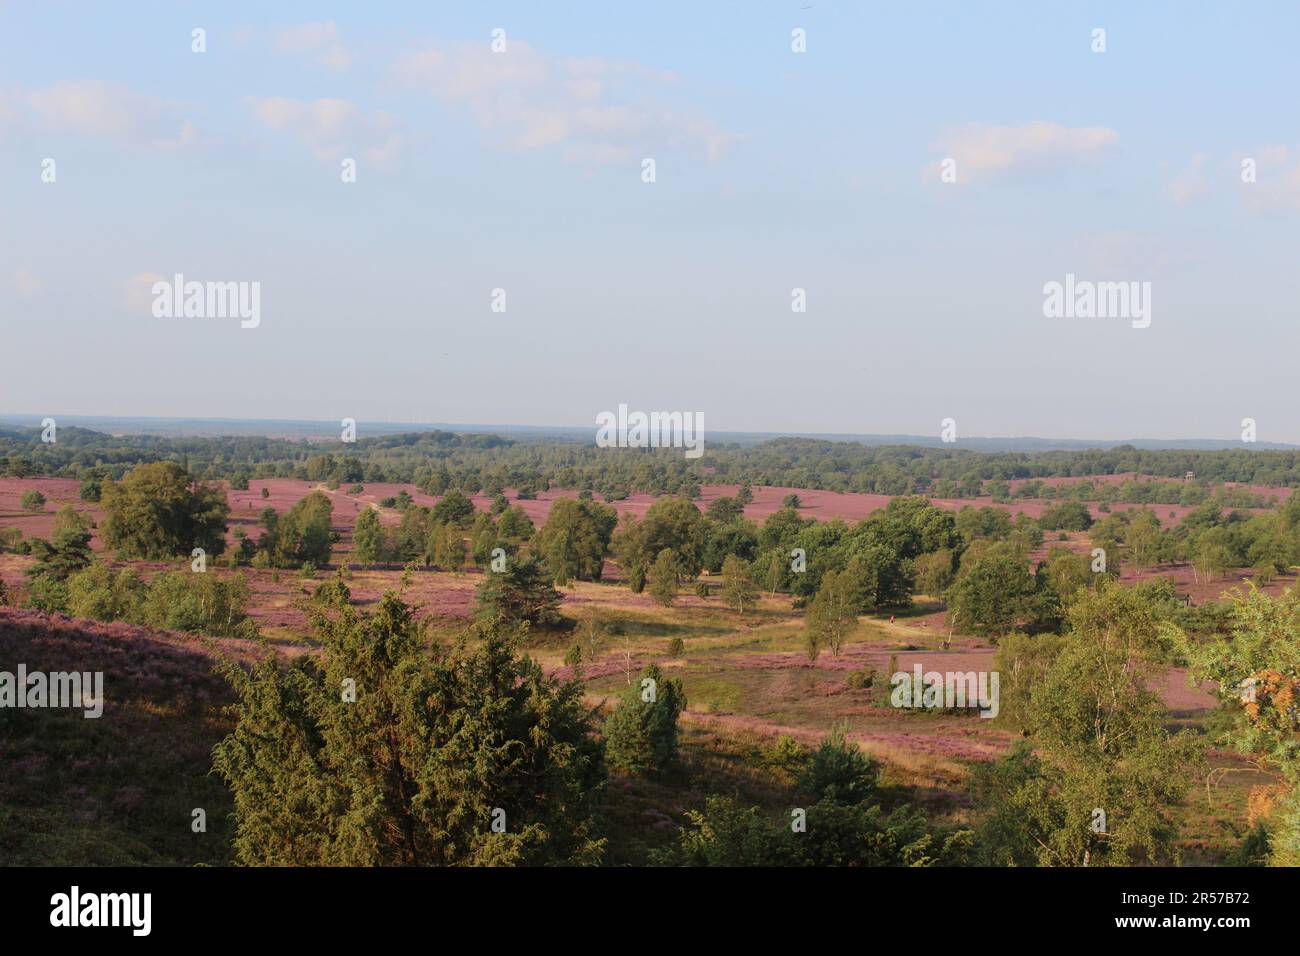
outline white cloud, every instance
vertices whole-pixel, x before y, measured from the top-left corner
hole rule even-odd
[[[405,141],[398,129],[397,119],[385,113],[365,113],[348,100],[336,99],[298,100],[284,97],[250,98],[249,105],[257,119],[270,129],[290,133],[307,145],[318,159],[330,160],[359,155],[387,169],[395,162]]]
[[[1259,212],[1278,211],[1300,211],[1300,148],[1272,143],[1215,160],[1197,153],[1166,187],[1166,195],[1174,202],[1183,204],[1206,195],[1215,184],[1225,189],[1235,187],[1252,210]],[[1249,162],[1253,168],[1254,182],[1243,179],[1244,165]]]
[[[434,46],[400,57],[392,72],[399,83],[423,90],[468,112],[477,123],[510,147],[523,150],[557,148],[570,161],[586,163],[621,162],[666,150],[683,151],[716,160],[737,137],[721,129],[714,121],[686,110],[661,105],[655,100],[676,85],[673,76],[640,65],[593,58],[554,57],[537,50],[526,42],[511,39],[506,53],[493,53],[487,43]]]
[[[340,70],[346,69],[352,64],[353,56],[343,43],[334,20],[310,22],[282,29],[274,35],[274,47],[281,52],[296,55],[308,55],[316,62],[331,69]]]
[[[1233,164],[1235,180],[1243,191],[1251,208],[1259,211],[1280,210],[1295,211],[1300,210],[1300,148],[1277,145],[1268,145],[1234,157]],[[1241,182],[1242,160],[1247,158],[1254,159],[1256,182],[1251,183]]]
[[[1209,188],[1209,180],[1206,174],[1207,158],[1204,154],[1195,154],[1184,168],[1171,180],[1166,189],[1167,196],[1176,204],[1185,204],[1205,194]]]
[[[169,149],[196,144],[199,138],[191,122],[183,116],[180,104],[160,98],[134,93],[124,86],[100,81],[79,81],[62,83],[26,93],[20,100],[36,121],[46,129],[102,138],[145,148]]]
[[[1103,127],[1066,127],[1056,123],[1038,121],[1016,126],[1000,126],[984,124],[968,124],[954,130],[932,147],[944,157],[956,159],[957,183],[995,176],[1005,176],[1063,166],[1094,156],[1118,141],[1117,131]],[[927,177],[933,172],[933,181],[938,182],[941,162],[927,165]]]

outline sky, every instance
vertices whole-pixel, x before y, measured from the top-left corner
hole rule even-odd
[[[1259,441],[1300,442],[1300,417],[1293,415],[1300,293],[1300,112],[1296,111],[1298,6],[1282,3],[740,3],[0,3],[0,413],[291,419],[447,422],[587,426],[604,410],[693,411],[717,431],[937,434],[948,417],[959,435],[1102,438],[1235,438],[1252,417]],[[259,284],[259,320],[158,314],[154,283],[180,273],[186,281]],[[1150,318],[1045,316],[1044,286],[1067,277],[1150,289]]]

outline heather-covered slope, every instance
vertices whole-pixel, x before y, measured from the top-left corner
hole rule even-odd
[[[211,749],[230,728],[222,707],[232,699],[225,682],[212,670],[216,652],[244,657],[252,646],[233,641],[211,642],[119,624],[102,624],[0,607],[0,670],[15,673],[20,663],[29,671],[103,671],[103,716],[87,719],[80,708],[0,709],[0,865],[225,863],[230,855],[229,795],[219,779],[209,774]],[[205,810],[207,833],[192,832],[194,809]]]

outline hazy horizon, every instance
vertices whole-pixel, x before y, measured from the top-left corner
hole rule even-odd
[[[220,426],[243,426],[239,433],[277,437],[328,436],[339,430],[339,424],[330,419],[292,418],[239,418],[223,416],[97,415],[0,411],[0,426],[36,427],[47,414],[61,426],[67,425],[102,431],[117,426],[126,434],[221,435]],[[1205,450],[1208,446],[1257,450],[1300,448],[1294,443],[1260,441],[1243,444],[1239,438],[1196,435],[1167,439],[1139,435],[1107,437],[1060,435],[963,435],[947,447],[984,446],[975,450],[996,450],[1005,445],[1041,443],[1047,451],[1056,448],[1107,448],[1125,444],[1172,449]],[[357,438],[424,430],[527,432],[578,439],[596,436],[596,426],[549,423],[501,422],[452,422],[436,421],[406,422],[390,419],[357,422]],[[944,445],[937,431],[933,435],[899,432],[831,432],[823,431],[725,430],[705,428],[705,440],[718,442],[747,437],[756,441],[782,437],[801,437],[840,441],[865,441],[871,444],[885,444],[895,440],[904,444]],[[192,429],[164,426],[188,424],[210,426]],[[311,428],[295,433],[290,426]],[[157,429],[148,428],[149,423],[157,423]]]

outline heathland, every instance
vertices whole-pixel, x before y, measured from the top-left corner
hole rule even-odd
[[[0,863],[653,863],[1129,865],[1295,862],[1300,821],[1294,694],[1300,691],[1300,628],[1294,584],[1300,557],[1300,454],[1284,451],[1105,450],[1003,453],[791,439],[709,449],[696,461],[672,450],[598,449],[579,442],[428,432],[342,442],[111,435],[61,428],[56,444],[18,428],[0,432],[0,670],[103,671],[104,717],[90,721],[78,711],[0,709]],[[895,677],[921,673],[1000,676],[997,716],[967,705],[898,706]]]

